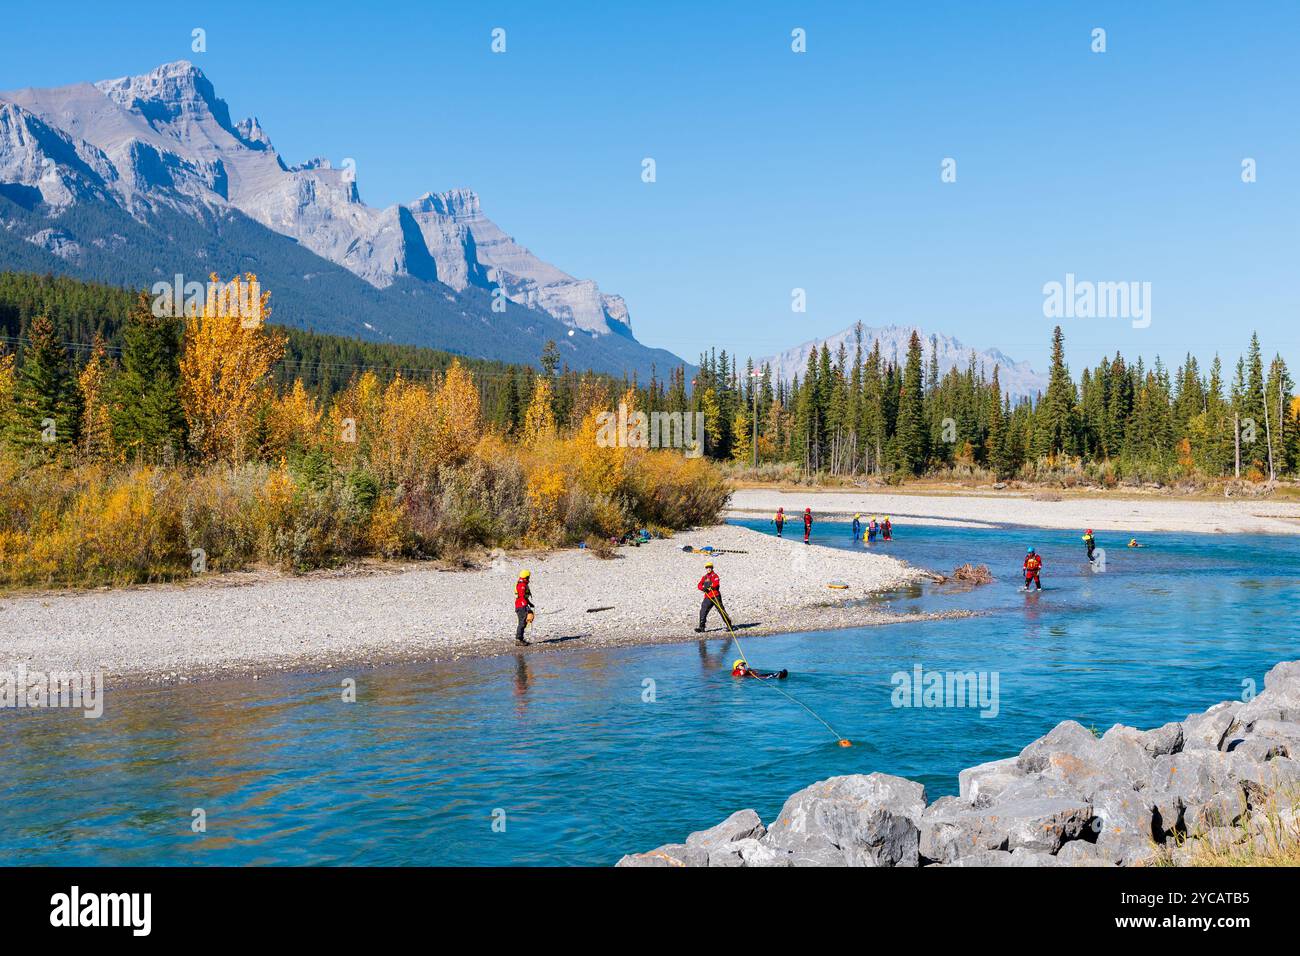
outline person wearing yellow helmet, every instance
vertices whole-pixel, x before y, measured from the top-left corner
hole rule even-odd
[[[861,514],[855,514],[852,523],[852,535],[855,542],[861,535]]]
[[[531,573],[526,569],[521,571],[516,583],[516,590],[515,607],[517,618],[517,627],[515,643],[521,646],[526,646],[530,643],[524,637],[526,628],[531,622],[534,616],[534,606],[531,599],[530,581]]]
[[[785,679],[788,675],[788,670],[784,669],[773,672],[763,672],[752,669],[743,658],[738,658],[733,663],[731,676],[761,679]]]
[[[892,524],[890,518],[886,516],[881,526],[883,540],[888,541],[892,540]]]

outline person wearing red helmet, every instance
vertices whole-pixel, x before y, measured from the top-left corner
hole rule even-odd
[[[1085,545],[1087,558],[1091,564],[1094,560],[1094,555],[1096,544],[1092,529],[1085,529],[1085,531],[1082,539]]]
[[[810,508],[806,508],[803,515],[804,533],[804,543],[809,544],[810,535],[813,518]]]

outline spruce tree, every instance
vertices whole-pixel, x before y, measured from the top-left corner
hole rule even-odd
[[[1048,389],[1039,408],[1035,431],[1036,439],[1035,453],[1041,455],[1078,454],[1077,394],[1064,358],[1063,334],[1059,325],[1054,330]]]
[[[919,474],[926,464],[926,425],[924,411],[922,348],[919,336],[914,331],[910,338],[907,358],[900,390],[896,434],[896,461],[899,469],[906,473]]]
[[[77,380],[68,353],[59,339],[52,321],[43,315],[32,320],[15,381],[14,392],[5,433],[8,444],[18,449],[43,451],[52,453],[76,443],[80,432],[81,403]]]
[[[178,320],[153,315],[148,294],[141,292],[122,331],[122,370],[113,384],[109,416],[114,444],[129,455],[155,458],[164,455],[169,445],[175,453],[184,446],[186,425],[178,388],[181,329]]]

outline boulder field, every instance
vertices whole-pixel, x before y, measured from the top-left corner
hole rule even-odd
[[[1013,756],[960,771],[959,794],[928,802],[922,784],[882,773],[840,776],[820,781],[788,798],[776,819],[766,827],[753,809],[739,810],[714,827],[690,834],[685,841],[622,857],[617,866],[1127,866],[1148,864],[1167,852],[1176,863],[1186,859],[1201,840],[1216,848],[1254,840],[1265,846],[1276,843],[1279,830],[1300,837],[1300,661],[1279,663],[1265,676],[1265,689],[1249,701],[1225,702],[1146,732],[1117,724],[1099,737],[1075,721],[1066,720]]]

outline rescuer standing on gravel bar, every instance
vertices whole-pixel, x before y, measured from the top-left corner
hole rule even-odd
[[[696,587],[705,595],[700,606],[699,623],[695,632],[704,632],[707,618],[710,611],[716,604],[717,609],[725,624],[730,624],[720,596],[720,580],[714,569],[714,565],[711,560],[705,563],[705,573]]]
[[[532,621],[534,607],[531,600],[530,581],[530,571],[522,570],[516,584],[515,608],[518,621],[515,642],[519,646],[526,646],[530,643],[524,637],[526,628]]]

